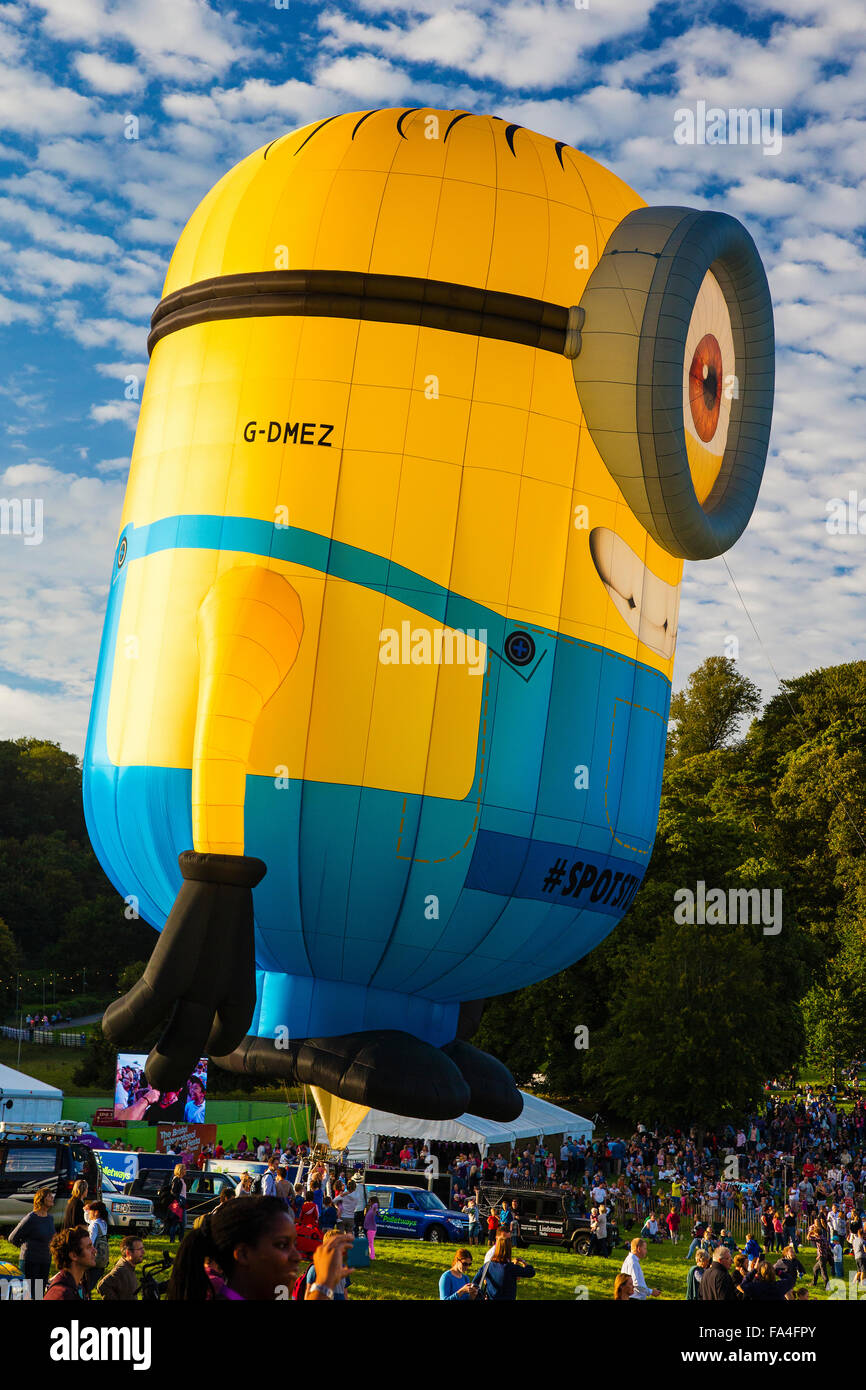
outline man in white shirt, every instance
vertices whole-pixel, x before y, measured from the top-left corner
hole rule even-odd
[[[350,1234],[354,1232],[354,1220],[359,1201],[354,1182],[350,1181],[345,1190],[334,1199],[344,1231]]]
[[[645,1300],[650,1297],[658,1297],[661,1291],[647,1285],[640,1261],[647,1255],[647,1242],[636,1236],[631,1242],[630,1252],[622,1263],[621,1273],[630,1275],[634,1285],[634,1291],[630,1298],[640,1300]]]
[[[591,1195],[594,1205],[599,1206],[606,1202],[607,1194],[605,1187],[599,1183],[592,1187]]]

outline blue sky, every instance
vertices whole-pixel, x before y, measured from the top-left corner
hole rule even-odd
[[[0,736],[45,735],[80,753],[137,407],[124,397],[124,380],[146,372],[145,333],[177,235],[201,196],[234,162],[285,131],[337,112],[406,105],[488,111],[576,145],[612,168],[648,200],[727,210],[745,221],[765,258],[774,298],[779,349],[776,415],[764,489],[749,531],[726,558],[762,640],[758,643],[720,560],[686,567],[676,680],[735,635],[742,667],[770,694],[776,678],[861,655],[866,547],[863,362],[866,358],[866,265],[863,240],[866,168],[866,19],[861,0],[749,0],[741,5],[648,4],[643,0],[494,4],[478,0],[313,5],[249,0],[231,7],[195,0],[45,0],[0,7],[0,498],[43,498],[44,543],[27,546],[21,536],[0,535]],[[702,101],[711,106],[781,108],[783,139],[778,155],[750,145],[678,145],[673,138],[676,110]],[[826,505],[853,490],[864,502],[863,534],[830,535]],[[139,117],[139,140],[124,140],[124,117]]]

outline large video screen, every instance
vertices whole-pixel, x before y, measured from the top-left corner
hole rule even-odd
[[[146,1054],[118,1053],[116,1061],[116,1076],[114,1106],[115,1119],[127,1122],[142,1121],[154,1125],[160,1123],[205,1123],[207,1081],[207,1058],[201,1058],[180,1091],[160,1090],[150,1086],[145,1075]]]

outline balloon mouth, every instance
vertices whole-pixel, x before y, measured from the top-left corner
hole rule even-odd
[[[596,527],[589,534],[590,553],[599,577],[615,607],[631,630],[643,644],[668,660],[673,657],[676,643],[680,586],[670,584],[655,575],[623,539],[608,528]]]

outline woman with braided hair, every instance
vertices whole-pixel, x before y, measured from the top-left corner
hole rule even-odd
[[[297,1278],[301,1257],[296,1242],[295,1222],[278,1197],[251,1198],[239,1197],[202,1218],[182,1240],[166,1292],[167,1301],[247,1300],[270,1301],[289,1298]],[[318,1249],[314,1257],[316,1280],[307,1290],[306,1299],[332,1300],[337,1283],[348,1275],[344,1254],[353,1241],[343,1236]]]

